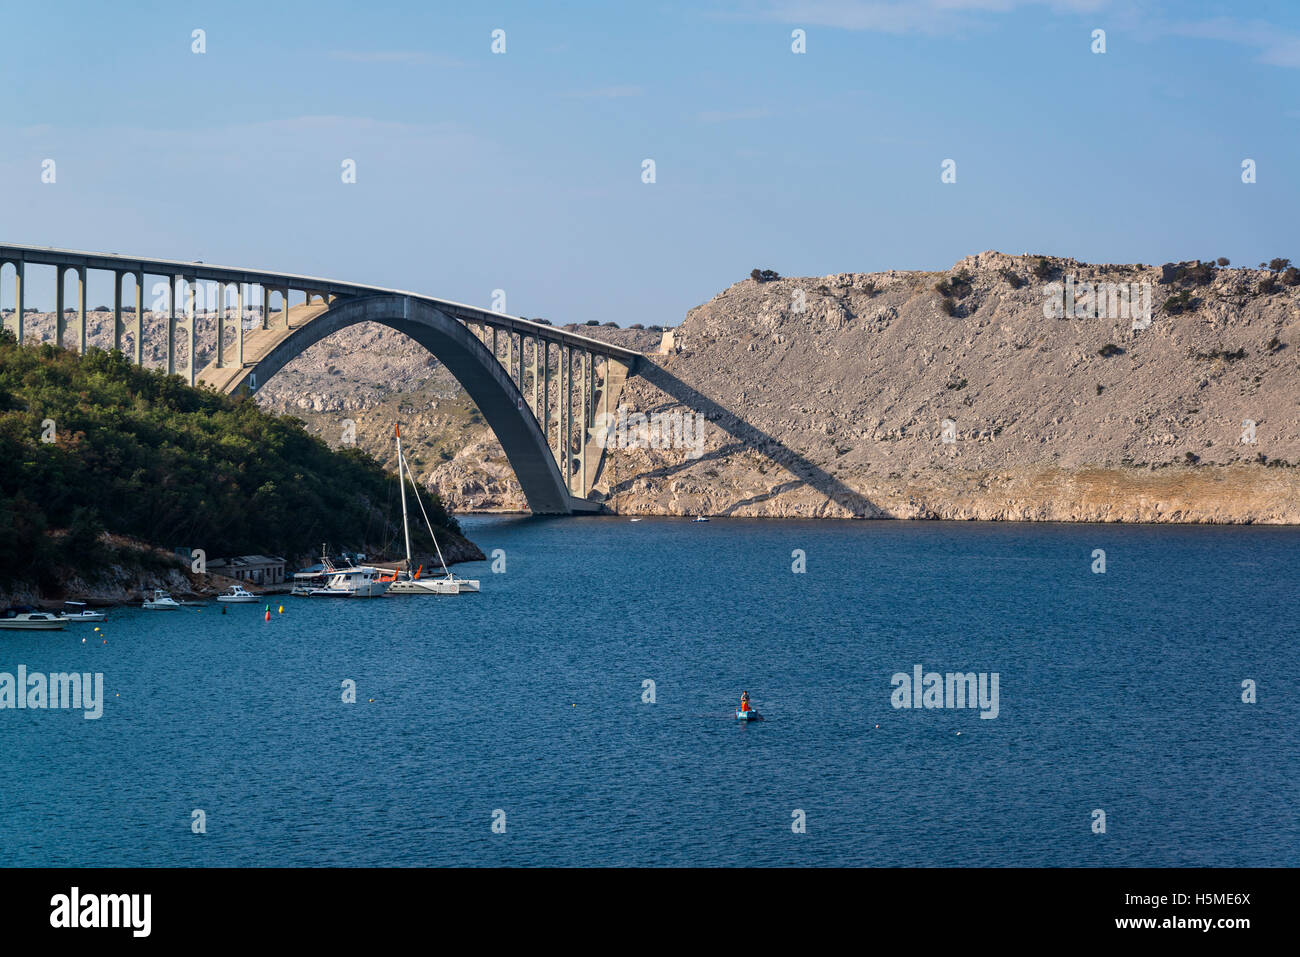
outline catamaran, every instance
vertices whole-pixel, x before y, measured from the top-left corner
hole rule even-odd
[[[406,552],[405,568],[395,573],[395,578],[388,590],[390,594],[455,594],[480,592],[480,580],[463,579],[453,574],[447,567],[426,511],[418,493],[418,486],[402,452],[400,437],[400,425],[396,429],[399,486],[401,495]],[[430,535],[433,540],[442,569],[443,577],[421,578],[423,565],[412,574],[412,560],[405,489],[405,478],[410,480]]]

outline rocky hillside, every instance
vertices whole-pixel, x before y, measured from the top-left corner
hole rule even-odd
[[[691,312],[672,333],[666,354],[648,356],[623,393],[621,405],[640,413],[704,413],[704,449],[631,447],[611,450],[596,486],[611,508],[622,513],[1163,522],[1300,522],[1300,273],[1287,268],[1223,268],[1197,262],[1160,266],[1087,264],[1068,259],[985,252],[938,273],[896,271],[737,283]],[[419,347],[386,329],[359,327],[306,353],[266,387],[261,402],[299,415],[333,443],[345,417],[356,421],[357,442],[382,459],[390,456],[391,422],[399,417],[419,443],[417,472],[454,508],[525,508],[504,455],[457,386]],[[1122,283],[1149,297],[1149,325],[1106,302],[1099,316],[1083,316],[1084,283]],[[659,332],[583,327],[578,331],[650,353],[661,345]],[[1075,302],[1063,318],[1062,287],[1068,282]],[[1045,309],[1045,287],[1053,289],[1059,307]]]
[[[892,272],[739,283],[690,313],[674,336],[681,352],[648,362],[624,395],[626,406],[641,410],[703,410],[709,419],[704,456],[693,460],[685,452],[638,448],[615,454],[606,482],[614,507],[623,512],[1105,521],[1300,522],[1300,356],[1297,352],[1300,296],[1296,272],[1219,268],[1195,263],[1163,267],[1091,265],[1070,260],[988,253],[967,257],[945,273]],[[1131,318],[1046,318],[1044,286],[1068,279],[1076,290],[1085,282],[1149,284],[1151,325],[1136,329]]]

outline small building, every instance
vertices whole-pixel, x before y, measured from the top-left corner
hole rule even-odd
[[[215,560],[207,563],[207,571],[241,581],[265,586],[284,583],[286,563],[284,558],[260,555],[245,555]]]

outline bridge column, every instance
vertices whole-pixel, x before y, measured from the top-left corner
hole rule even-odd
[[[121,351],[124,328],[122,320],[122,285],[123,273],[119,270],[114,270],[114,284],[113,317],[114,326],[113,339],[113,349]]]
[[[539,341],[538,337],[532,336],[532,409],[535,417],[539,411],[538,400],[539,396],[538,381],[538,353]]]
[[[85,355],[87,349],[86,284],[86,267],[75,267],[78,279],[78,336],[79,354]]]
[[[270,299],[270,289],[263,284],[262,291],[263,302],[261,328],[264,329],[269,329]]]
[[[562,444],[563,462],[562,467],[567,490],[572,493],[572,455],[571,448],[572,426],[572,400],[573,350],[566,346],[562,351],[562,368],[563,438]]]
[[[224,348],[225,304],[225,284],[219,281],[216,285],[216,332],[217,336],[216,345],[216,369],[224,368],[225,364]]]
[[[289,303],[290,289],[286,286],[283,290],[282,316],[284,327],[287,331],[290,327],[289,310]]]
[[[580,476],[579,494],[585,497],[587,472],[586,461],[586,447],[590,422],[590,411],[589,407],[591,392],[590,388],[591,366],[591,354],[583,351],[580,355],[581,397],[581,426],[579,438]]]
[[[183,281],[181,276],[172,276],[169,280],[169,305],[167,343],[167,375],[175,374],[175,349],[176,327],[177,284]]]
[[[549,363],[550,345],[549,340],[539,340],[543,350],[541,355],[543,384],[540,420],[548,448],[550,447],[550,430],[549,413],[550,391],[550,378]]]
[[[67,267],[56,265],[56,347],[63,348],[66,329],[65,306],[65,290],[64,286]]]
[[[238,322],[236,342],[236,364],[238,368],[243,368],[244,319],[245,303],[245,284],[241,282],[237,286],[237,300]]]
[[[134,360],[137,366],[142,366],[143,352],[143,299],[144,275],[143,271],[137,271],[135,275],[136,287],[136,304],[134,322]]]
[[[15,334],[20,345],[24,338],[24,261],[15,262],[16,275],[15,298]]]
[[[196,307],[196,299],[197,277],[188,279],[187,306],[187,331],[188,351],[186,368],[188,384],[193,387],[195,380]]]

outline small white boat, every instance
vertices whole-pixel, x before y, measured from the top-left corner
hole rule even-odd
[[[706,523],[710,521],[710,518],[700,515],[693,519],[693,523]]]
[[[180,603],[173,599],[167,591],[162,589],[154,589],[153,598],[144,602],[142,607],[147,610],[178,610],[183,607]]]
[[[221,603],[253,603],[258,600],[258,596],[250,592],[240,585],[233,585],[228,591],[218,596],[216,600]]]
[[[631,523],[636,523],[642,521],[642,519],[640,518],[630,518],[629,521]]]
[[[65,601],[61,616],[69,622],[102,622],[106,620],[106,613],[101,611],[95,611],[88,608],[84,602]]]
[[[68,622],[62,617],[46,612],[24,612],[15,614],[9,617],[0,618],[0,629],[7,630],[63,630]]]
[[[743,711],[738,709],[736,713],[736,718],[741,721],[747,721],[764,720],[760,714],[753,710]]]

